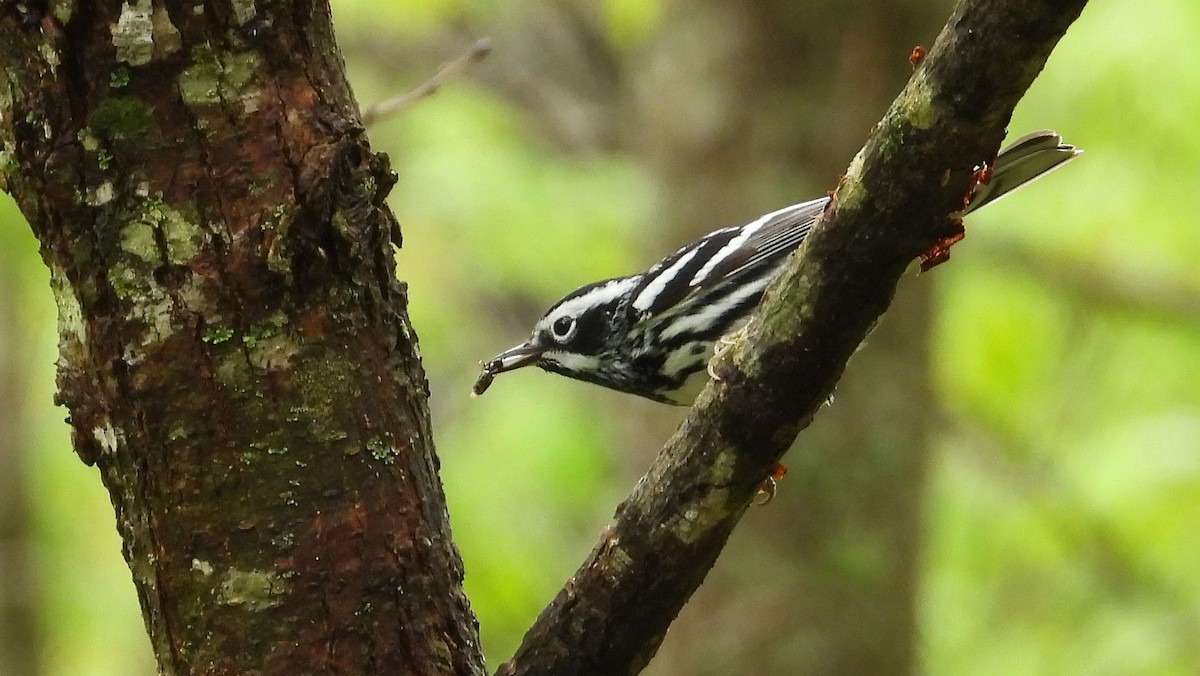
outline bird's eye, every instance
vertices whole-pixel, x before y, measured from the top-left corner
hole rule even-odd
[[[576,321],[574,317],[568,316],[563,316],[554,321],[551,328],[554,336],[557,340],[564,341],[570,338],[574,332]]]

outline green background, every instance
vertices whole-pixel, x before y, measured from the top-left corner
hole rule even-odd
[[[1200,224],[1200,132],[1200,5],[1190,0],[1090,3],[1016,112],[1011,135],[1052,126],[1087,153],[1062,171],[969,219],[967,238],[935,273],[906,280],[933,294],[927,355],[935,403],[923,493],[917,578],[918,660],[931,674],[1194,674],[1200,672]],[[705,106],[672,111],[678,99],[668,86],[636,92],[640,106],[655,106],[680,127],[628,129],[604,99],[603,67],[555,76],[519,66],[537,40],[563,40],[568,53],[589,52],[562,32],[555,3],[455,1],[360,3],[335,2],[335,23],[358,100],[365,106],[411,87],[484,34],[493,36],[494,54],[441,91],[370,129],[373,146],[391,155],[400,180],[390,199],[405,234],[397,265],[411,292],[411,311],[431,384],[436,437],[455,536],[465,560],[467,587],[492,667],[510,655],[525,628],[573,570],[684,412],[531,370],[502,376],[479,400],[467,398],[479,361],[521,340],[545,306],[581,283],[640,270],[686,240],[828,190],[870,129],[868,124],[846,129],[820,167],[783,174],[744,172],[736,185],[721,185],[721,166],[695,166],[695,190],[736,189],[738,213],[696,220],[678,189],[667,194],[653,134],[705,133]],[[0,656],[0,674],[32,660],[43,674],[152,674],[153,662],[100,479],[71,452],[63,410],[54,406],[55,308],[32,234],[7,196],[0,196],[0,401],[7,415],[0,447],[3,528],[0,637],[29,635]],[[792,564],[788,554],[741,533],[766,527],[780,540],[804,503],[786,478],[783,503],[749,513],[690,616],[686,611],[649,671],[656,674],[739,673],[732,656],[763,627],[787,637],[762,582]],[[634,62],[670,31],[677,9],[642,0],[606,0],[585,11],[609,55]],[[797,115],[831,116],[799,80],[789,101],[743,100],[743,107],[790,106]],[[704,58],[661,63],[646,59],[664,78],[705,82]],[[931,44],[940,22],[905,27],[911,44]],[[759,672],[797,673],[783,650]],[[890,97],[904,82],[890,75],[878,86]],[[856,115],[875,121],[884,111],[877,103]],[[701,51],[714,54],[722,45],[704,36]],[[870,418],[860,424],[885,429],[894,421]],[[809,9],[816,21],[834,6]],[[851,76],[831,66],[826,78]],[[795,451],[785,461],[804,471]],[[857,566],[853,550],[839,566]]]

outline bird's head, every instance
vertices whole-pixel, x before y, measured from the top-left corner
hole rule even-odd
[[[602,281],[579,288],[552,305],[536,323],[529,340],[501,353],[485,363],[484,373],[488,380],[498,374],[531,365],[566,376],[614,388],[612,380],[625,370],[622,357],[627,351],[623,343],[627,333],[629,296],[639,280],[630,277]]]

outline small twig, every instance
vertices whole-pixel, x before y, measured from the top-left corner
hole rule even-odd
[[[371,106],[363,114],[362,119],[363,125],[368,127],[437,92],[447,80],[461,73],[468,67],[486,57],[491,51],[490,39],[485,37],[478,40],[466,52],[442,65],[434,75],[419,85],[398,95]]]

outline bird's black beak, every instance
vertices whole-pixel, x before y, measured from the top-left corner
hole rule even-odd
[[[545,350],[541,347],[528,343],[523,343],[501,353],[486,363],[485,368],[491,371],[493,375],[523,367],[535,363]]]
[[[482,394],[490,385],[495,375],[536,363],[544,352],[544,348],[527,342],[509,349],[482,364],[483,369],[472,390],[473,397]]]

